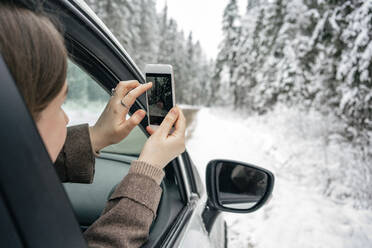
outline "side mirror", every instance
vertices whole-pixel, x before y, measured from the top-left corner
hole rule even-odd
[[[208,204],[213,208],[224,211],[238,213],[247,213],[252,212],[260,208],[269,198],[272,192],[274,184],[274,175],[269,171],[262,168],[238,161],[226,160],[212,160],[207,164],[206,180],[209,202]]]

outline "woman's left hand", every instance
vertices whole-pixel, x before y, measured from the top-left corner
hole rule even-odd
[[[116,87],[113,95],[106,106],[103,112],[95,124],[95,125],[89,128],[92,145],[95,152],[96,152],[109,145],[118,143],[126,137],[127,137],[134,127],[138,125],[146,115],[146,111],[142,110],[137,110],[127,121],[126,119],[129,109],[139,96],[152,87],[152,83],[141,84],[137,81],[120,81]]]

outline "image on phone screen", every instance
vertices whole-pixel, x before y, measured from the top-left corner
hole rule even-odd
[[[164,118],[173,106],[171,74],[154,74],[150,73],[146,75],[146,82],[153,82],[152,88],[148,90],[147,95],[148,93],[149,117],[150,125],[160,125]]]

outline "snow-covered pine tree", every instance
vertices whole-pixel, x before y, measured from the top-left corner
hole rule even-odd
[[[199,41],[194,44],[194,53],[193,57],[194,71],[194,77],[191,81],[192,99],[192,103],[195,105],[202,105],[206,104],[207,100],[209,97],[209,85],[211,74],[208,68],[210,65],[207,60]]]
[[[182,32],[178,31],[177,24],[175,20],[166,18],[167,12],[166,14],[167,8],[164,8],[161,19],[161,22],[159,27],[161,31],[159,39],[160,42],[159,47],[158,59],[157,63],[168,64],[173,65],[177,102],[183,103],[186,101],[182,98],[187,94],[186,84],[188,80],[186,76],[188,69],[186,65],[185,66],[186,56],[185,39]]]
[[[158,23],[157,19],[156,4],[154,0],[141,0],[137,1],[133,1],[132,5],[136,7],[140,11],[136,11],[135,14],[140,16],[138,23],[132,24],[132,28],[139,28],[139,40],[137,40],[137,45],[135,49],[137,56],[134,55],[136,63],[140,68],[144,69],[144,65],[148,63],[156,63],[157,59],[159,34],[158,27],[157,23]]]
[[[242,19],[241,33],[238,45],[237,54],[237,66],[235,69],[235,76],[237,79],[237,85],[239,94],[238,98],[245,111],[257,111],[256,87],[257,85],[256,72],[260,71],[257,59],[259,52],[259,37],[262,26],[262,22],[264,14],[264,10],[261,6],[261,2],[256,0],[255,4],[248,5],[247,11],[245,15]]]
[[[280,38],[282,27],[284,22],[285,10],[285,0],[276,0],[269,2],[265,5],[261,5],[264,9],[264,14],[261,25],[261,29],[257,30],[260,34],[258,37],[258,42],[256,45],[258,50],[256,58],[256,62],[262,73],[257,73],[256,79],[258,83],[257,87],[256,96],[257,101],[255,102],[262,112],[266,111],[276,104],[280,95],[284,89],[279,86],[280,82],[278,79],[278,74],[280,64],[283,58],[283,44],[277,42]]]
[[[307,69],[307,89],[313,97],[313,106],[325,114],[333,113],[338,115],[345,126],[345,130],[341,133],[349,142],[360,143],[361,148],[370,146],[371,119],[371,64],[372,34],[370,30],[371,26],[371,1],[343,1],[328,3],[306,3],[313,14],[313,21],[307,30],[311,30],[312,35],[306,46],[304,55],[300,57],[303,67]]]
[[[235,75],[235,70],[238,64],[237,58],[238,50],[238,45],[240,37],[241,27],[241,17],[239,12],[239,8],[236,0],[230,0],[224,10],[223,17],[222,26],[223,38],[221,43],[219,47],[219,52],[217,56],[215,78],[221,79],[220,83],[222,84],[222,87],[219,87],[220,92],[219,93],[222,101],[228,104],[232,100],[234,107],[240,107],[239,100],[239,91],[237,85],[237,79]]]
[[[253,9],[254,8],[258,7],[263,1],[264,0],[248,0],[246,12],[247,10],[247,12]]]
[[[183,96],[185,103],[189,103],[193,102],[193,99],[195,99],[194,85],[197,84],[197,64],[195,63],[197,59],[196,58],[196,48],[194,44],[193,36],[192,32],[190,32],[187,39],[186,46],[186,67],[188,68],[188,72],[186,82],[184,82],[183,91]],[[185,94],[187,92],[190,94]]]
[[[158,63],[170,64],[171,62],[171,57],[168,55],[174,53],[174,48],[173,44],[177,41],[175,41],[175,35],[177,35],[173,32],[178,28],[173,27],[175,26],[174,20],[168,20],[168,9],[167,2],[159,15],[158,21],[159,33],[160,34],[159,41]]]
[[[86,0],[86,2],[92,9],[100,18],[110,29],[112,31],[119,41],[126,49],[129,53],[133,53],[134,46],[133,41],[138,40],[138,30],[131,28],[131,23],[135,18],[133,14],[133,8],[130,0],[109,0],[105,1],[93,0]]]
[[[340,113],[346,124],[346,130],[348,137],[352,139],[359,144],[363,151],[363,156],[367,157],[367,153],[372,157],[372,151],[365,151],[364,147],[370,147],[372,144],[372,2],[359,0],[357,1],[349,1],[342,5],[343,9],[341,13],[345,13],[344,21],[348,24],[342,31],[340,39],[346,46],[342,49],[340,65],[338,65],[336,78],[344,83],[338,85],[337,89],[341,96],[341,100],[339,105]]]

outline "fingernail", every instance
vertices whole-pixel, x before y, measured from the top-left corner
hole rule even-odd
[[[142,117],[144,117],[146,114],[146,112],[142,111],[138,113],[140,114],[139,115]]]

